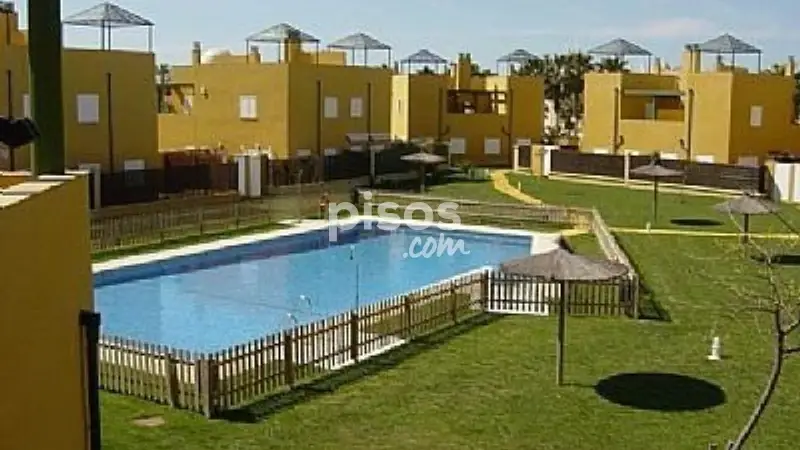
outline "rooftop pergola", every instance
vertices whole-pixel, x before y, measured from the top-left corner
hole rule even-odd
[[[288,41],[298,42],[301,44],[314,44],[316,48],[315,56],[318,64],[319,58],[319,48],[320,40],[313,36],[287,23],[280,23],[253,34],[245,38],[246,48],[245,52],[249,61],[250,49],[251,43],[267,43],[277,45],[278,61],[282,60],[281,51],[282,47]]]
[[[153,22],[115,4],[108,2],[104,2],[69,16],[62,21],[62,25],[96,28],[100,29],[101,41],[101,49],[110,51],[112,43],[112,30],[116,29],[125,28],[144,27],[148,28],[148,52],[153,52],[153,38],[154,24]]]
[[[715,54],[719,56],[724,55],[731,55],[731,64],[735,67],[735,59],[737,54],[742,55],[757,55],[758,61],[758,72],[761,72],[762,58],[762,50],[727,33],[720,36],[700,44],[690,44],[694,50],[703,53]]]
[[[427,49],[422,49],[405,58],[400,61],[400,67],[405,66],[407,73],[411,73],[412,67],[415,66],[421,66],[426,67],[433,66],[435,69],[435,73],[439,72],[440,67],[447,67],[448,60],[434,53]]]
[[[363,65],[366,66],[368,62],[368,53],[371,51],[387,51],[387,67],[391,67],[391,46],[378,40],[367,34],[359,32],[337,40],[327,46],[329,48],[343,50],[349,50],[351,53],[351,64],[355,64],[356,51],[363,51],[364,58]]]
[[[652,58],[652,53],[648,50],[636,44],[621,38],[617,38],[606,43],[595,47],[586,52],[590,55],[603,56],[623,60],[630,56],[647,58],[647,69],[650,70]]]
[[[537,59],[537,57],[531,53],[523,49],[515,49],[515,50],[497,59],[496,64],[497,73],[500,74],[500,66],[504,65],[509,69],[515,65],[521,66]]]

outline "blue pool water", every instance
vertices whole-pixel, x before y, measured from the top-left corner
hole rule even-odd
[[[354,308],[357,290],[362,305],[378,301],[487,265],[495,265],[504,260],[528,254],[531,248],[531,237],[446,231],[435,229],[420,231],[404,227],[391,231],[365,230],[363,223],[354,230],[341,232],[335,243],[330,243],[327,230],[316,231],[120,269],[95,274],[95,292],[97,308],[102,315],[103,333],[196,351],[212,352],[268,335],[298,323],[307,323]],[[441,236],[464,240],[463,247],[468,253],[434,255],[428,258],[404,258],[414,238],[439,240]]]

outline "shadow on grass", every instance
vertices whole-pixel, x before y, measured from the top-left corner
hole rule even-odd
[[[717,220],[705,218],[677,218],[669,220],[672,224],[680,226],[701,227],[707,227],[718,226],[722,225],[722,222]]]
[[[774,264],[788,266],[796,266],[800,265],[800,254],[779,254],[771,256],[772,263]],[[755,255],[751,258],[762,263],[766,261],[763,255]]]
[[[623,406],[644,410],[668,412],[699,411],[722,405],[726,402],[726,396],[723,390],[717,385],[704,380],[683,375],[670,373],[625,373],[611,376],[598,382],[594,389],[597,394],[610,402]]]
[[[504,316],[491,314],[481,314],[465,320],[454,326],[437,331],[428,335],[419,337],[404,345],[386,353],[375,356],[360,363],[332,373],[305,384],[299,385],[291,390],[270,396],[253,404],[234,410],[222,413],[220,419],[239,423],[256,423],[265,419],[274,414],[303,402],[311,400],[319,396],[332,393],[343,386],[374,375],[396,366],[402,362],[423,352],[436,348],[461,335],[480,327],[499,321]]]
[[[671,316],[668,310],[663,307],[658,300],[656,294],[649,286],[645,276],[634,258],[630,256],[631,252],[627,249],[623,240],[614,232],[614,237],[621,248],[629,258],[631,264],[639,277],[639,310],[640,320],[647,320],[667,322],[671,322]]]

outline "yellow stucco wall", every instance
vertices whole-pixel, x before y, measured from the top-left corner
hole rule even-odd
[[[722,68],[703,71],[698,67],[671,74],[588,74],[585,78],[585,114],[581,150],[590,152],[599,149],[611,150],[614,130],[614,88],[620,88],[619,111],[619,134],[624,139],[620,151],[636,151],[643,153],[658,151],[674,153],[683,158],[688,154],[680,146],[681,139],[690,146],[692,159],[712,157],[716,163],[737,163],[740,157],[755,156],[763,161],[770,151],[800,151],[800,126],[795,124],[793,101],[795,87],[793,78],[778,75],[754,74]],[[625,89],[683,91],[683,96],[656,100],[659,104],[656,120],[645,118],[646,103],[653,98],[642,95],[625,95]],[[755,105],[763,108],[762,125],[755,127],[750,124],[751,109]],[[689,91],[693,91],[693,101],[689,100]]]
[[[246,65],[239,60],[232,62],[233,55],[218,56],[209,61],[189,66],[173,67],[171,82],[176,93],[171,96],[176,114],[159,114],[159,148],[163,150],[191,146],[223,147],[236,153],[241,147],[271,149],[276,156],[283,158],[295,156],[298,150],[306,150],[314,154],[328,148],[343,148],[347,146],[346,135],[350,133],[366,133],[368,126],[368,85],[371,86],[371,110],[370,128],[372,133],[390,133],[391,70],[383,68],[344,65],[345,54],[341,52],[322,52],[320,64],[315,64],[316,56],[290,46],[283,62],[261,62],[253,57]],[[240,115],[240,96],[255,96],[257,110],[255,119],[242,119]],[[327,117],[325,113],[326,98],[337,102],[337,117]],[[187,95],[192,95],[190,111],[174,104]],[[354,117],[351,110],[354,99],[360,99],[360,117]],[[318,100],[317,81],[321,82],[321,93]],[[318,114],[320,119],[318,136]]]
[[[8,274],[0,285],[0,343],[0,358],[4,365],[2,381],[5,388],[0,405],[0,446],[5,450],[50,449],[87,450],[87,419],[83,353],[78,312],[93,309],[93,297],[89,234],[89,217],[86,176],[64,177],[63,181],[46,181],[59,177],[46,177],[15,185],[0,193],[0,246]],[[42,189],[42,183],[49,184],[42,192],[31,194],[22,193]]]
[[[260,144],[263,148],[272,147],[275,152],[288,147],[288,120],[286,113],[288,106],[288,65],[276,64],[259,64],[215,63],[196,66],[185,66],[173,67],[173,82],[191,85],[194,92],[190,114],[159,114],[159,149],[167,149],[190,146],[211,146],[224,145],[227,149],[238,150],[241,145],[250,148]],[[239,98],[244,95],[257,97],[257,120],[241,120]]]
[[[495,165],[510,164],[511,148],[519,139],[529,139],[533,142],[540,142],[543,134],[544,110],[544,85],[542,80],[536,77],[492,76],[487,77],[469,76],[470,62],[468,58],[463,60],[453,68],[451,73],[441,74],[399,74],[393,76],[391,111],[392,134],[399,139],[438,138],[440,128],[444,139],[464,139],[466,153],[455,157],[477,164]],[[505,92],[510,105],[501,106],[497,114],[455,114],[447,112],[447,90],[456,88],[473,90]],[[500,139],[501,154],[485,154],[485,143],[487,139]]]
[[[391,70],[371,67],[301,64],[288,64],[289,72],[289,100],[288,105],[289,131],[288,156],[295,156],[297,150],[311,150],[312,154],[321,153],[327,148],[342,148],[347,146],[345,137],[349,133],[368,133],[368,90],[371,90],[371,119],[369,119],[369,131],[373,133],[390,133]],[[317,148],[317,116],[318,112],[317,83],[318,79],[321,83],[320,110],[320,149]],[[338,106],[336,117],[325,117],[325,102],[335,102]],[[360,104],[360,117],[353,117],[353,113],[359,113],[357,105],[355,111],[351,110],[353,103]]]
[[[113,136],[114,170],[121,171],[126,159],[144,159],[146,168],[157,168],[161,166],[161,159],[157,151],[158,136],[157,105],[155,77],[155,55],[143,52],[65,49],[63,55],[63,89],[65,124],[66,167],[77,168],[79,164],[97,163],[102,165],[103,170],[109,170],[109,120],[107,74],[111,74],[111,115],[113,119]],[[0,41],[0,114],[18,117],[25,116],[26,97],[29,92],[27,50],[25,45],[7,45],[4,39]],[[95,124],[79,124],[77,118],[77,98],[79,94],[99,95],[99,121]],[[24,147],[16,150],[15,169],[26,169],[30,167],[30,147]],[[8,169],[8,160],[0,158],[0,169]],[[7,79],[9,72],[11,76],[11,90],[9,94]],[[9,22],[16,30],[16,15]],[[12,103],[9,111],[9,95]],[[5,20],[0,19],[5,28]],[[1,35],[5,36],[5,32],[0,30]]]

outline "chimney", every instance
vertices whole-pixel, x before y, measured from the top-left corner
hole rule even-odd
[[[262,62],[261,57],[260,50],[258,46],[251,46],[250,48],[250,52],[249,61],[255,64],[259,64]]]
[[[702,55],[697,44],[693,44],[691,53],[692,57],[692,73],[698,73],[702,72]]]
[[[789,56],[788,61],[785,67],[785,75],[788,77],[794,77],[794,76],[796,72],[796,64],[795,57],[793,56]]]
[[[192,65],[196,66],[201,65],[202,51],[201,43],[199,41],[195,41],[193,44],[192,53]]]

